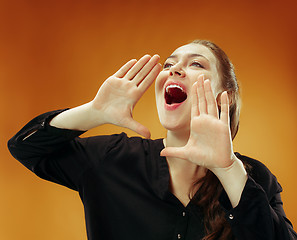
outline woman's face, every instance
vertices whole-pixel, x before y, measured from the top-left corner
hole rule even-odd
[[[208,79],[211,81],[212,88],[216,98],[221,91],[219,74],[217,67],[217,60],[213,53],[204,45],[190,43],[192,44],[185,45],[175,50],[165,61],[163,69],[158,76],[155,83],[156,102],[160,121],[163,126],[168,130],[175,131],[188,131],[190,127],[191,113],[191,88],[201,74],[203,74],[205,80]]]

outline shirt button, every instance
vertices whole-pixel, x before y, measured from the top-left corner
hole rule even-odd
[[[185,217],[186,216],[186,212],[182,212],[182,216]]]
[[[231,220],[235,219],[234,218],[233,214],[229,214],[229,219]]]
[[[181,234],[177,234],[177,239],[181,239]]]

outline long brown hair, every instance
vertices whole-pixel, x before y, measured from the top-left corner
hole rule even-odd
[[[224,240],[230,240],[234,238],[229,224],[225,218],[225,214],[219,203],[219,198],[223,190],[223,188],[217,177],[209,170],[203,178],[197,180],[193,187],[200,185],[199,189],[192,199],[193,202],[201,207],[204,211],[204,216],[205,236],[202,240],[213,240],[217,239]],[[217,60],[217,66],[221,82],[221,86],[223,90],[228,92],[230,104],[229,112],[230,120],[230,126],[232,141],[238,133],[240,108],[241,104],[238,83],[235,74],[233,65],[224,51],[215,44],[207,40],[196,40],[191,43],[194,44],[199,44],[208,48],[215,56]]]

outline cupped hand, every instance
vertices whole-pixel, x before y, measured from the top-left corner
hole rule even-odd
[[[151,56],[145,55],[139,60],[131,60],[124,65],[113,75],[106,80],[102,85],[92,103],[93,108],[99,112],[103,116],[105,123],[109,123],[130,129],[149,139],[150,135],[149,129],[144,126],[133,119],[132,114],[132,110],[137,102],[154,81],[161,70],[161,66],[158,62],[160,58],[158,55]]]
[[[235,156],[233,152],[229,123],[229,104],[228,95],[226,91],[221,94],[221,112],[219,117],[219,115],[217,103],[212,90],[209,79],[204,81],[204,77],[202,74],[192,88],[192,100],[191,123],[191,130],[189,139],[187,143],[184,147],[167,147],[162,150],[161,155],[164,156],[184,159],[209,169],[213,172],[218,169],[226,168],[232,165]]]

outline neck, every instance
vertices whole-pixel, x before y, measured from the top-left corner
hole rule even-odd
[[[167,157],[167,161],[170,169],[171,174],[174,174],[183,175],[183,177],[186,181],[185,177],[189,182],[192,181],[194,182],[199,178],[205,175],[205,169],[189,161],[183,159],[171,157]],[[168,130],[166,139],[164,139],[164,145],[167,147],[182,147],[186,145],[188,141],[190,135],[190,131],[172,131]]]
[[[190,131],[172,131],[168,130],[167,132],[167,136],[165,140],[166,146],[167,147],[180,147],[185,146],[188,141],[190,135]]]
[[[204,167],[201,167],[187,160],[178,158],[170,157],[166,157],[168,163],[170,175],[170,187],[169,185],[170,190],[181,202],[185,207],[196,192],[200,186],[193,184],[199,179],[204,176],[206,172]],[[182,147],[186,145],[188,141],[190,133],[185,131],[181,132],[177,132],[169,131],[167,133],[167,138],[163,140],[166,147]]]

